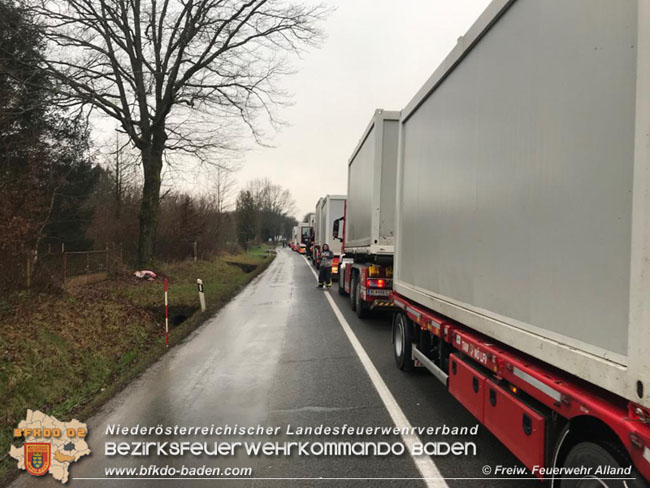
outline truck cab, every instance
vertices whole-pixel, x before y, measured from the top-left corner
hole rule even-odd
[[[313,229],[309,223],[302,223],[298,225],[299,230],[298,233],[299,237],[299,241],[297,247],[297,251],[301,254],[306,254],[311,247],[312,235],[312,229]]]

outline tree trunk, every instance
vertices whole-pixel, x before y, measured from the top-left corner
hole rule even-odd
[[[137,263],[141,267],[148,266],[152,263],[154,252],[154,246],[159,218],[161,178],[163,151],[164,144],[154,138],[152,145],[142,150],[142,161],[144,176],[144,182],[140,212],[139,219],[140,224]]]

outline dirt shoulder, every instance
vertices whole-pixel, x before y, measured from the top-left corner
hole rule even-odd
[[[163,280],[141,281],[125,273],[108,281],[56,293],[20,293],[0,299],[0,437],[0,485],[14,477],[17,471],[8,453],[13,429],[24,416],[27,409],[40,410],[65,422],[72,418],[85,419],[165,353],[163,302]],[[234,296],[243,287],[268,266],[274,256],[259,248],[245,254],[226,255],[210,261],[189,261],[162,265],[155,270],[168,278],[170,329],[170,348],[179,343]],[[196,283],[197,277],[203,280],[208,310],[201,314]]]

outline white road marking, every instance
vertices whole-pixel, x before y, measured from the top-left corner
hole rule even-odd
[[[326,298],[352,346],[360,360],[393,421],[400,430],[412,431],[412,426],[385,383],[337,305],[329,293],[325,293]],[[433,488],[444,488],[449,487],[432,459],[427,456],[417,456],[410,455],[427,486]],[[422,443],[418,435],[414,434],[401,435],[401,437],[411,453],[413,445]],[[318,280],[318,276],[306,258],[304,258],[309,269]]]

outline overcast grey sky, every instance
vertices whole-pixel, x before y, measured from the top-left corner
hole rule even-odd
[[[463,35],[490,2],[485,0],[327,0],[336,10],[323,25],[327,38],[320,49],[309,52],[296,66],[301,71],[283,80],[282,84],[293,96],[293,106],[281,109],[280,117],[290,124],[272,139],[273,148],[254,149],[246,154],[236,178],[242,184],[253,178],[267,177],[289,189],[296,200],[298,219],[313,209],[319,197],[326,194],[345,194],[347,189],[347,161],[368,123],[375,108],[398,110],[403,108],[454,46],[459,36]]]

